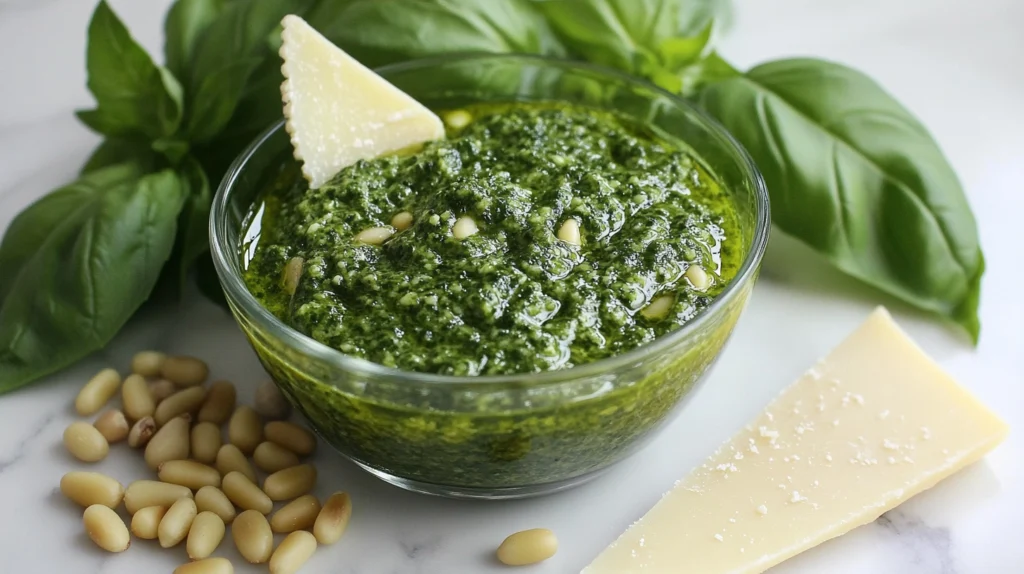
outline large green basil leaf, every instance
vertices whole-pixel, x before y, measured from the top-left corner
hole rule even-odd
[[[313,14],[319,18],[310,22],[325,35],[367,66],[378,66],[419,57],[456,52],[508,53],[513,52],[564,56],[565,51],[541,15],[533,8],[528,0],[359,0],[338,11],[318,11]]]
[[[169,10],[165,20],[165,51],[166,65],[176,77],[183,78],[188,77],[188,71],[197,42],[205,30],[217,17],[223,9],[225,0],[176,0]]]
[[[651,66],[658,61],[658,49],[661,43],[673,37],[680,21],[680,7],[685,0],[535,0],[535,5],[539,7],[562,39],[572,52],[590,61],[636,73]]]
[[[87,54],[88,86],[97,101],[97,109],[78,112],[78,116],[87,126],[107,136],[131,136],[140,134],[154,140],[173,134],[179,126],[182,115],[182,88],[173,75],[166,69],[155,64],[145,50],[135,42],[124,25],[104,0],[100,1],[89,24]]]
[[[312,4],[312,0],[248,0],[228,3],[220,15],[206,28],[196,45],[188,81],[189,109],[186,131],[192,143],[206,142],[218,135],[231,119],[253,73],[265,59],[275,57],[274,48],[281,21],[286,14],[302,14]]]
[[[963,326],[976,341],[980,327],[977,315],[980,281],[984,267],[976,223],[956,175],[927,130],[901,105],[868,76],[842,65],[813,59],[791,59],[762,64],[743,75],[710,85],[700,94],[700,103],[748,149],[762,172],[770,190],[773,223],[821,253],[842,271],[920,308],[951,318]]]
[[[144,176],[135,164],[122,164],[92,171],[71,184],[49,194],[18,215],[8,229],[0,246],[0,392],[10,391],[63,368],[105,345],[148,297],[173,247],[177,217],[185,192],[179,177],[172,169]]]
[[[706,19],[701,12],[695,12],[689,0],[534,0],[535,5],[541,10],[570,51],[587,60],[650,78],[667,89],[673,90],[679,87],[677,72],[684,66],[696,61],[703,55],[711,36],[712,22],[709,14]],[[695,22],[700,22],[700,27],[694,28]]]
[[[189,115],[187,131],[191,140],[195,142],[204,142],[216,137],[229,122],[235,112],[247,84],[254,71],[264,59],[254,56],[237,60],[214,73],[203,78],[193,99],[194,104]]]

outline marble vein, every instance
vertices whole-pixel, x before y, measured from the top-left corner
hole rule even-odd
[[[909,514],[897,508],[881,516],[875,523],[898,537],[901,548],[910,555],[911,562],[920,568],[921,572],[927,572],[933,574],[961,574],[953,555],[953,542],[949,527],[931,527],[920,518]]]
[[[10,455],[0,458],[0,474],[15,466],[29,455],[32,454],[32,447],[36,444],[36,440],[46,433],[43,432],[57,419],[57,413],[51,413],[37,420],[25,435],[18,439]]]

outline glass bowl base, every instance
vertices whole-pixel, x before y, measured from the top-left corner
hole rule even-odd
[[[577,487],[603,475],[614,465],[609,465],[591,472],[562,481],[519,487],[502,487],[486,488],[464,487],[423,482],[396,476],[346,456],[350,460],[369,473],[390,484],[408,491],[446,498],[476,500],[505,500],[530,498],[544,496]]]

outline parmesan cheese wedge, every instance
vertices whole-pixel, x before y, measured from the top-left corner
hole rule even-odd
[[[444,137],[444,124],[434,113],[338,48],[297,15],[284,17],[280,54],[283,59],[282,95],[284,104],[285,127],[290,136],[296,159],[302,161],[302,172],[313,188],[321,186],[342,169],[364,159],[369,159]]]
[[[639,521],[594,560],[582,574],[757,574],[807,549],[878,518],[882,514],[982,457],[1005,438],[1008,426],[944,372],[896,326],[888,313],[880,307],[824,360],[786,389],[753,421],[673,489]]]

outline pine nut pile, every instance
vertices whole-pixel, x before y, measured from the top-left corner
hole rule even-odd
[[[123,379],[115,369],[103,369],[88,381],[74,401],[77,413],[88,418],[100,412],[120,391],[122,408],[106,410],[91,424],[79,420],[64,431],[63,442],[73,457],[92,464],[106,458],[112,444],[124,441],[141,452],[158,480],[139,479],[125,487],[113,478],[97,472],[72,471],[60,480],[61,493],[84,508],[83,525],[93,543],[110,552],[123,552],[129,548],[132,536],[144,540],[155,540],[165,549],[184,543],[191,561],[176,568],[174,574],[233,574],[234,568],[228,559],[211,556],[225,538],[229,524],[232,539],[240,554],[252,564],[267,564],[272,574],[294,574],[307,562],[319,545],[330,545],[341,539],[353,510],[348,494],[339,491],[322,503],[311,493],[317,482],[317,469],[301,460],[315,452],[316,438],[310,431],[286,420],[292,408],[271,381],[257,388],[252,407],[236,405],[236,388],[229,381],[217,381],[205,388],[210,369],[201,359],[185,356],[170,356],[154,351],[142,351],[133,356],[130,375]],[[131,516],[130,530],[115,510],[122,504]],[[260,487],[253,464],[267,475]],[[288,535],[274,548],[274,533]],[[286,503],[274,512],[274,502]],[[227,442],[222,442],[225,423]]]

